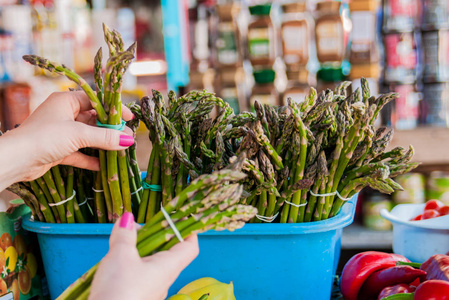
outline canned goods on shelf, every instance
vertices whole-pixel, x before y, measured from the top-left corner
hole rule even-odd
[[[384,0],[383,3],[383,32],[394,31],[410,31],[414,29],[417,23],[418,9],[418,0]]]
[[[395,178],[395,181],[403,187],[404,191],[396,191],[393,195],[393,200],[395,204],[412,203],[425,203],[425,175],[418,173],[409,173],[407,174],[401,175]]]
[[[445,28],[449,28],[449,2],[446,0],[423,0],[422,11],[422,26],[421,26],[423,30],[429,30]]]
[[[443,202],[447,205],[449,205],[449,173],[447,172],[435,171],[430,173],[427,184],[427,200],[434,199],[439,200]]]
[[[424,74],[423,74],[425,82],[440,82],[449,81],[449,30],[439,30],[435,31],[422,32],[422,39],[424,58]]]
[[[394,101],[389,102],[384,113],[383,118],[385,125],[391,126],[397,129],[402,130],[407,130],[415,128],[418,124],[419,116],[419,108],[420,94],[416,92],[415,85],[404,84],[402,85],[389,85],[389,92],[395,92],[399,94],[399,98]]]
[[[423,85],[423,99],[422,104],[421,115],[423,122],[428,125],[434,126],[445,127],[449,127],[449,83],[436,83],[430,84],[428,83]]]
[[[380,211],[383,209],[391,210],[393,205],[391,200],[387,196],[382,194],[378,192],[373,191],[364,201],[363,206],[363,222],[364,226],[370,229],[377,230],[390,230],[392,226],[390,222],[382,217],[381,218]]]
[[[393,83],[393,82],[400,83],[406,83],[410,84],[415,82],[417,78],[418,54],[416,38],[413,32],[406,32],[402,33],[390,33],[384,34],[385,55],[384,82]]]

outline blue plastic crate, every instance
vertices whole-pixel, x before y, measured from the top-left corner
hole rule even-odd
[[[200,253],[193,263],[183,271],[170,290],[170,294],[174,294],[183,286],[191,281],[203,277],[213,277],[221,281],[234,283],[236,298],[240,300],[299,299],[329,300],[333,279],[339,259],[342,229],[353,222],[357,194],[345,205],[337,216],[327,220],[317,222],[293,224],[247,224],[241,229],[231,232],[224,231],[220,232],[210,231],[199,235]],[[56,298],[73,282],[98,261],[107,253],[109,236],[112,229],[112,224],[48,224],[26,218],[23,222],[23,228],[37,233],[50,291],[52,298]]]

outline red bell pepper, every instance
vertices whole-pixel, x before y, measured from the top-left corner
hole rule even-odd
[[[440,280],[449,281],[449,255],[437,254],[432,256],[421,265],[421,270],[427,271],[427,280],[437,279]]]
[[[403,265],[401,266],[396,266],[389,268],[377,271],[371,274],[366,280],[362,286],[359,293],[359,299],[376,299],[380,292],[386,287],[390,287],[399,284],[409,284],[416,280],[417,278],[421,281],[425,280],[426,276],[426,272],[422,270],[414,268],[410,266]]]
[[[415,292],[414,300],[449,300],[449,282],[441,280],[429,280],[424,282],[419,286],[417,288]]]
[[[411,293],[415,291],[415,287],[411,286],[407,284],[397,284],[397,285],[385,287],[379,294],[377,299],[380,300],[389,296],[397,294],[406,293]]]
[[[340,286],[343,297],[347,300],[357,300],[360,289],[367,278],[376,271],[396,266],[396,261],[410,262],[405,257],[400,255],[373,251],[368,251],[357,254],[350,259],[343,269]]]

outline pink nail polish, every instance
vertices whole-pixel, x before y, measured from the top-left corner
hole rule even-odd
[[[122,216],[120,220],[120,222],[119,226],[122,228],[129,229],[129,230],[133,229],[134,222],[134,218],[133,214],[129,212],[125,212]]]
[[[131,136],[125,135],[121,135],[120,137],[119,146],[126,147],[128,147],[134,144],[134,138]]]
[[[134,116],[136,115],[132,114],[132,118],[130,119],[134,119],[136,117]]]

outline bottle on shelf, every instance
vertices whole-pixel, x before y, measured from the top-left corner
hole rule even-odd
[[[230,68],[228,69],[220,70],[218,74],[218,81],[217,94],[230,105],[233,110],[234,110],[235,115],[242,111],[248,110],[247,104],[245,100],[246,98],[246,85],[245,74],[243,68]]]
[[[308,73],[306,69],[301,69],[296,71],[288,70],[287,73],[287,81],[288,79],[287,87],[282,96],[282,105],[286,105],[289,98],[295,102],[303,102],[308,94],[310,89],[309,86]]]
[[[376,44],[376,15],[377,3],[373,0],[365,0],[361,1],[352,1],[349,5],[351,13],[352,28],[351,35],[351,43],[349,59],[351,65],[357,64],[359,65],[364,64],[370,64],[377,63],[379,58],[378,51]]]
[[[235,2],[217,6],[218,19],[219,23],[217,25],[217,38],[215,43],[217,56],[217,62],[220,67],[230,67],[228,66],[238,67],[242,66],[243,61],[241,47],[241,35],[237,21],[241,8],[240,4]]]
[[[247,41],[248,39],[248,53],[250,62],[254,66],[262,66],[271,67],[274,63],[276,56],[276,31],[270,15],[271,9],[271,4],[265,4],[261,5],[257,5],[249,7],[252,18],[248,26]]]
[[[346,48],[345,41],[345,30],[343,26],[343,19],[340,13],[341,2],[335,1],[317,2],[317,14],[318,16],[315,22],[315,34],[316,50],[318,61],[322,64],[337,66],[340,66],[345,57],[345,52]]]
[[[318,70],[317,75],[317,91],[318,93],[324,90],[329,89],[334,90],[337,85],[342,81],[345,80],[345,76],[341,67],[322,67]]]
[[[281,28],[281,35],[280,33],[283,55],[283,60],[288,69],[295,70],[305,67],[309,61],[309,46],[311,36],[310,32],[313,25],[313,21],[306,11],[306,2],[295,2],[293,3],[284,4],[282,7],[283,12]]]
[[[251,110],[255,109],[254,108],[254,104],[256,100],[262,104],[275,105],[279,105],[279,93],[274,83],[276,75],[274,70],[270,69],[261,69],[253,72],[255,83],[253,87],[249,105]]]

